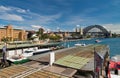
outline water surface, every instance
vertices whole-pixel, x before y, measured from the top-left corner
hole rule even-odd
[[[95,41],[96,39],[82,40],[71,41],[67,41],[60,44],[66,47],[72,47],[76,44],[78,43],[83,44],[105,44],[109,46],[110,48],[110,55],[111,57],[115,55],[120,55],[120,38],[99,38],[101,39],[98,39],[102,41],[98,43],[95,43]]]

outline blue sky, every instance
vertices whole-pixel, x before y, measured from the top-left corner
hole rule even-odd
[[[54,31],[59,28],[63,31],[73,31],[76,26],[82,27],[83,28],[90,25],[98,24],[103,26],[109,30],[110,30],[113,32],[115,32],[120,33],[120,0],[0,0],[0,27],[2,27],[5,25],[11,24],[15,27],[13,28],[18,28],[28,30],[36,30],[41,27],[45,28],[45,29],[50,31]]]

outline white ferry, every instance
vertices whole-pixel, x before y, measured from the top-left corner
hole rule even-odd
[[[28,58],[26,57],[28,57],[39,54],[46,53],[51,51],[51,49],[47,48],[43,48],[45,49],[32,50],[25,50],[22,54],[14,55],[10,57],[7,57],[7,60],[10,60],[11,62],[20,61],[26,59]]]
[[[74,45],[76,46],[86,46],[86,44],[81,44],[77,43],[77,44]]]

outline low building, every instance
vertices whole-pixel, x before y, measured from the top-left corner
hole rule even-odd
[[[9,26],[3,26],[6,28],[0,28],[0,41],[4,41],[2,40],[7,38],[9,41],[14,41],[15,40],[19,41],[23,41],[27,39],[27,34],[25,30],[19,29],[13,29],[12,25],[7,25]]]

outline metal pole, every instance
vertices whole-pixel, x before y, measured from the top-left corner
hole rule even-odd
[[[96,78],[96,68],[95,57],[95,46],[94,48],[94,78]]]

